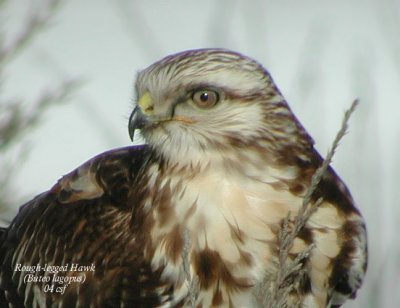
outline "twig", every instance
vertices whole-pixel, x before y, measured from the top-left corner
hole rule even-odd
[[[190,249],[191,245],[190,236],[188,229],[185,228],[183,234],[184,240],[183,257],[182,255],[183,261],[183,270],[184,268],[186,282],[188,285],[189,292],[188,303],[192,308],[196,307],[196,301],[198,294],[198,281],[195,276],[193,278],[190,272]]]
[[[287,260],[295,239],[312,214],[324,200],[321,198],[317,199],[313,204],[312,198],[331,161],[340,142],[346,133],[348,126],[348,122],[358,103],[356,99],[345,113],[340,130],[339,130],[325,159],[320,167],[316,171],[312,177],[311,182],[302,201],[302,205],[296,217],[295,217],[291,228],[290,223],[291,217],[290,212],[283,221],[281,229],[278,236],[279,249],[278,260],[278,269],[274,277],[268,277],[268,281],[264,281],[261,287],[263,289],[258,291],[258,297],[263,306],[268,307],[287,307],[285,300],[292,289],[294,284],[293,275],[300,279],[301,275],[300,271],[304,262],[309,256],[314,246],[310,245],[292,261]]]

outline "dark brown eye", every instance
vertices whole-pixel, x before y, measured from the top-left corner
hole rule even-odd
[[[219,100],[219,95],[217,92],[210,90],[203,89],[197,91],[193,93],[192,99],[193,101],[198,107],[203,108],[209,108],[214,106]]]

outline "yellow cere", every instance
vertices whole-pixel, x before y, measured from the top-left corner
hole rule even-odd
[[[142,112],[147,115],[151,115],[154,114],[154,105],[153,100],[149,92],[146,92],[139,100],[138,104]]]

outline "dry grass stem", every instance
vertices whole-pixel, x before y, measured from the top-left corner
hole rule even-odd
[[[190,250],[191,244],[189,231],[185,228],[183,234],[184,238],[183,259],[183,267],[185,275],[186,282],[188,286],[189,292],[189,297],[187,301],[187,303],[190,307],[194,308],[196,304],[196,301],[199,289],[198,282],[197,278],[191,275],[190,268]]]
[[[279,308],[288,306],[287,302],[287,298],[293,287],[302,277],[302,270],[304,262],[309,256],[313,248],[312,244],[304,251],[297,256],[293,261],[288,258],[291,249],[295,239],[312,214],[323,201],[321,197],[312,203],[312,197],[332,160],[341,140],[346,133],[348,126],[348,122],[358,103],[356,99],[345,113],[340,130],[338,132],[326,157],[321,166],[317,169],[312,178],[309,186],[303,199],[302,205],[296,217],[292,220],[290,214],[284,219],[278,236],[279,250],[277,263],[278,268],[271,278],[270,274],[263,283],[257,287],[256,294],[263,307]]]

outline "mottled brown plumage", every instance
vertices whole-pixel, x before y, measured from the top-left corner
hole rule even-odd
[[[173,307],[188,306],[192,292],[188,279],[189,275],[197,281],[194,303],[198,307],[258,307],[253,288],[276,270],[277,237],[282,221],[289,212],[296,214],[316,169],[321,165],[322,159],[313,146],[313,141],[295,117],[266,70],[258,63],[240,54],[221,49],[204,49],[180,53],[164,58],[138,74],[136,85],[137,102],[129,122],[130,135],[140,128],[148,145],[113,150],[97,156],[61,179],[54,187],[23,206],[11,225],[0,233],[0,305],[56,307],[123,307]],[[322,197],[324,201],[310,218],[295,240],[289,256],[294,258],[311,244],[316,245],[304,265],[304,275],[287,300],[305,307],[339,307],[347,298],[353,297],[360,286],[366,269],[366,237],[364,223],[347,188],[330,167],[313,195],[314,200]],[[44,291],[46,281],[23,282],[26,273],[17,268],[23,266],[66,266],[67,270],[58,275],[65,277],[84,277],[84,281],[70,283],[63,293]],[[71,269],[71,264],[95,267],[77,272]],[[43,268],[35,272],[37,277],[54,276]],[[187,270],[183,261],[189,261]]]

